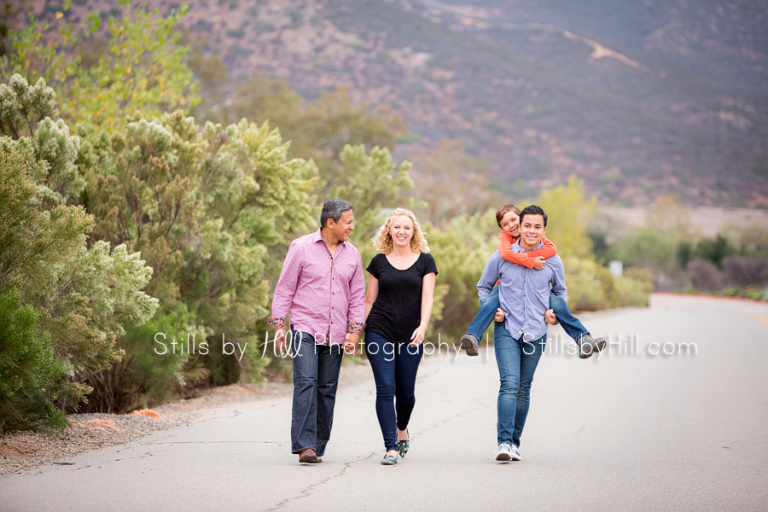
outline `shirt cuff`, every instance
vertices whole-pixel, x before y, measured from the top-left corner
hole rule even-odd
[[[347,330],[348,333],[352,333],[360,335],[362,335],[363,331],[365,327],[365,323],[359,322],[348,321],[348,325]]]
[[[276,329],[283,329],[285,326],[286,318],[285,316],[283,317],[271,317],[267,320],[268,324]]]

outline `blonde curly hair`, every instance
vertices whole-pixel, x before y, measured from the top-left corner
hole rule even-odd
[[[394,218],[401,216],[405,216],[411,219],[413,223],[413,235],[410,242],[411,249],[415,252],[421,252],[425,253],[429,252],[429,247],[426,240],[426,234],[421,229],[412,211],[401,208],[397,208],[391,214],[379,230],[377,234],[372,240],[374,247],[386,255],[392,252],[393,248],[393,242],[390,231]]]

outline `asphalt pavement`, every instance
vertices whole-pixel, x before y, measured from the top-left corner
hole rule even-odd
[[[290,450],[290,399],[283,398],[230,405],[207,411],[200,420],[172,430],[157,432],[133,443],[90,452],[66,460],[73,465],[48,465],[24,474],[0,478],[0,511],[95,510],[99,511],[180,510],[198,511],[303,510],[548,510],[768,510],[768,305],[731,300],[655,294],[650,308],[616,310],[579,316],[592,333],[610,336],[610,345],[599,359],[580,360],[571,354],[560,326],[550,328],[547,352],[541,361],[532,386],[531,407],[521,445],[522,462],[498,463],[491,457],[496,445],[496,398],[499,380],[491,346],[475,358],[453,353],[425,358],[417,382],[417,401],[410,427],[412,442],[407,457],[391,468],[379,465],[384,449],[374,410],[375,391],[372,379],[339,390],[333,433],[322,464],[300,465]]]

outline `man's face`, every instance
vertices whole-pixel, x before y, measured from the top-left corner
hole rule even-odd
[[[528,214],[524,216],[520,225],[521,237],[519,241],[521,247],[527,250],[533,249],[540,243],[546,232],[546,228],[544,225],[544,220],[542,215]]]
[[[503,216],[500,222],[501,229],[509,234],[514,238],[518,238],[520,236],[519,225],[519,218],[518,214],[513,211],[515,210],[510,210]]]
[[[341,242],[347,242],[351,233],[354,229],[354,215],[352,209],[342,212],[338,222],[334,222],[333,219],[329,219],[328,224],[331,235]]]

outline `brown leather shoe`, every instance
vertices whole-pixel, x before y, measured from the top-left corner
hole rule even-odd
[[[314,463],[321,462],[321,459],[316,454],[312,448],[305,448],[299,455],[299,463]]]

